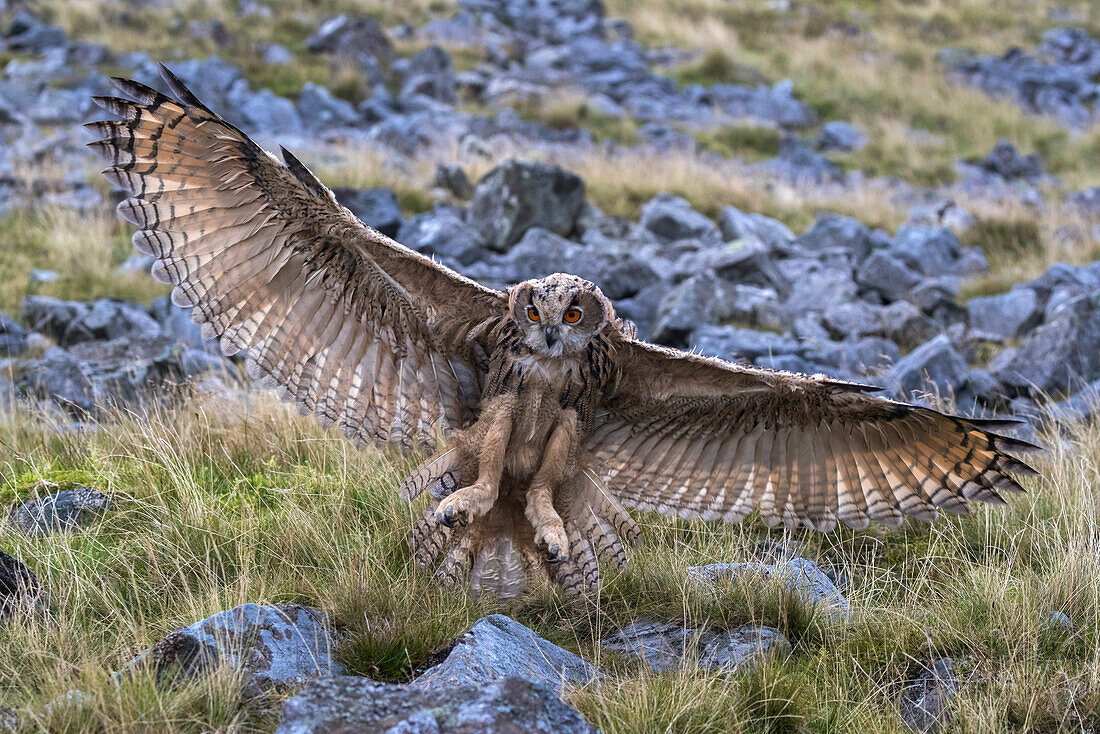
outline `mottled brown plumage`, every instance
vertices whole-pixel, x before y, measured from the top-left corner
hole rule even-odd
[[[906,515],[931,520],[940,508],[965,514],[970,500],[1002,503],[999,490],[1020,491],[1013,474],[1033,472],[1012,454],[1035,447],[992,432],[1000,423],[964,419],[866,394],[866,386],[744,366],[643,343],[594,284],[564,273],[519,284],[504,292],[488,289],[402,246],[358,221],[302,164],[284,149],[281,163],[203,105],[168,71],[163,72],[175,100],[133,81],[115,80],[128,99],[96,99],[122,120],[89,124],[103,139],[91,144],[112,162],[104,174],[131,194],[117,211],[140,227],[134,245],[157,258],[152,274],[173,285],[173,298],[227,354],[247,349],[249,374],[357,442],[409,451],[442,449],[407,478],[400,491],[410,502],[426,491],[429,505],[409,536],[415,560],[448,584],[468,581],[476,589],[508,598],[521,592],[532,575],[545,574],[572,593],[599,586],[601,557],[622,568],[640,531],[624,507],[735,522],[757,508],[765,523],[830,530],[839,522],[862,529],[871,519],[897,526]]]

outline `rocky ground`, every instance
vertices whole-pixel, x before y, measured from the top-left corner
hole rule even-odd
[[[81,630],[76,622],[48,628],[67,609],[80,621],[118,617],[94,642],[70,640],[60,668],[37,656],[0,660],[1,728],[117,730],[156,708],[196,729],[308,731],[592,731],[706,731],[785,726],[937,729],[954,717],[1052,729],[1094,720],[1100,709],[1087,695],[1072,717],[1058,707],[1097,681],[1094,667],[1072,664],[1040,715],[988,687],[1007,678],[1021,702],[1043,697],[1052,659],[1087,660],[1096,647],[1097,573],[1081,559],[1094,556],[1095,437],[1088,433],[1100,396],[1100,181],[1089,158],[1100,153],[1100,41],[1088,8],[1048,7],[1044,19],[966,15],[985,36],[967,48],[955,16],[884,7],[875,15],[774,2],[736,11],[701,0],[679,7],[593,0],[459,0],[456,4],[295,9],[291,3],[128,3],[126,10],[88,2],[6,6],[0,41],[0,240],[0,408],[10,520],[1,530],[0,585],[5,642],[47,651]],[[102,113],[89,102],[118,73],[156,86],[162,59],[211,107],[273,149],[280,142],[301,155],[365,223],[493,287],[566,269],[598,283],[646,339],[756,365],[870,382],[897,398],[946,406],[968,415],[1020,417],[1022,434],[1057,446],[1047,476],[1072,480],[1072,491],[1018,508],[998,531],[976,518],[928,529],[771,538],[751,524],[736,531],[660,520],[637,568],[609,586],[616,609],[574,611],[545,595],[501,616],[475,599],[447,600],[439,610],[362,591],[396,584],[406,595],[436,595],[370,529],[399,540],[407,512],[380,498],[404,466],[374,455],[353,460],[378,483],[353,516],[331,504],[344,496],[349,448],[326,449],[307,480],[304,443],[323,439],[254,395],[234,356],[222,356],[146,274],[152,262],[128,251],[128,231],[110,213],[119,195],[98,179],[81,125]],[[984,606],[996,599],[1017,612],[997,621],[1034,644],[1031,659],[996,644]],[[1003,598],[987,568],[1001,562],[1024,565],[1012,588],[1052,587],[1053,598]],[[804,51],[784,58],[749,41],[750,22],[775,40],[798,35]],[[186,592],[178,609],[153,614],[148,597],[201,580],[212,593]],[[115,578],[98,590],[64,581],[74,565]],[[161,511],[184,515],[153,542],[137,531]],[[988,45],[1031,23],[1029,51]],[[896,641],[884,645],[883,609],[905,617]],[[923,101],[895,100],[886,88],[895,73]],[[876,93],[860,97],[831,77],[836,68]],[[209,516],[227,509],[251,515],[246,530]],[[919,20],[927,34],[919,47],[895,31]],[[938,598],[952,598],[961,608],[932,624]],[[368,550],[389,554],[379,570],[359,571]],[[303,537],[261,540],[287,522]],[[7,681],[23,663],[36,671],[25,685]],[[110,691],[121,685],[139,703],[120,707]],[[288,498],[303,482],[316,492],[309,501]],[[956,563],[954,572],[929,563],[933,551]],[[841,675],[859,657],[867,676]],[[132,556],[146,542],[150,569]],[[263,566],[301,559],[292,572]],[[308,509],[332,530],[299,518]],[[197,549],[206,562],[187,572]]]

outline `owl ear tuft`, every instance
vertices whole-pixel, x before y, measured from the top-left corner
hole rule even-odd
[[[523,282],[510,286],[507,291],[509,312],[515,321],[520,322],[524,311],[532,302],[532,293],[533,287],[530,282]]]

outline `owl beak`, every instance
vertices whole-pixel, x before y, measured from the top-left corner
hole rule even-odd
[[[545,328],[545,340],[548,348],[552,348],[559,340],[559,329],[555,326],[549,326]]]

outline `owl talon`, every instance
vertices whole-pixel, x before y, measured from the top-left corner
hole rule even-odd
[[[565,560],[565,556],[560,553],[560,547],[557,545],[552,545],[546,553],[546,559],[548,563],[557,564]]]

